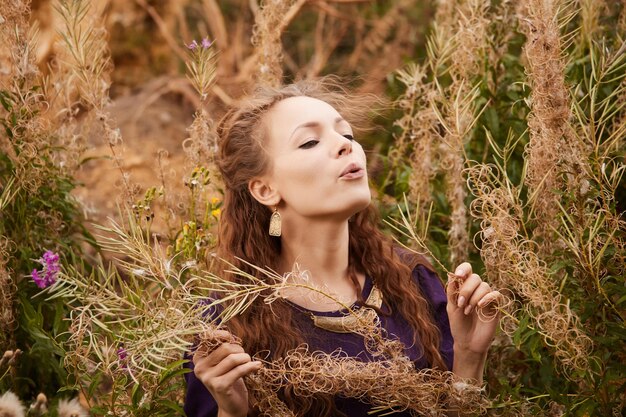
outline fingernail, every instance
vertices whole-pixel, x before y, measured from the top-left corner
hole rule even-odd
[[[464,311],[465,315],[469,315],[472,311],[473,307],[472,305],[468,305],[465,309]]]
[[[464,306],[466,300],[464,296],[460,296],[458,299],[458,307],[460,308]]]

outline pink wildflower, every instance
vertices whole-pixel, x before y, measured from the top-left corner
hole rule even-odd
[[[56,282],[57,276],[60,271],[59,255],[49,250],[48,249],[38,261],[43,267],[41,270],[33,269],[31,276],[36,285],[40,288],[46,288],[52,285]]]

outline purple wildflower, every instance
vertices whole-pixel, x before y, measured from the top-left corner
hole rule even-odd
[[[208,39],[208,37],[204,37],[202,41],[202,46],[205,50],[206,49],[210,48],[213,42]]]
[[[36,285],[41,289],[46,288],[52,285],[56,282],[58,273],[60,272],[60,268],[59,255],[49,250],[48,249],[38,261],[43,267],[41,270],[33,269],[31,276]]]
[[[124,347],[121,347],[117,349],[117,354],[120,361],[124,361],[128,356],[128,352],[127,351]]]
[[[41,275],[37,269],[33,269],[32,273],[31,275],[33,280],[38,287],[42,289],[47,287],[46,281],[45,278],[41,276]]]
[[[195,39],[188,45],[187,44],[187,48],[191,50],[195,50],[199,46]]]
[[[118,359],[121,364],[121,369],[125,369],[128,367],[127,365],[128,351],[123,347],[121,347],[117,349],[117,351]]]

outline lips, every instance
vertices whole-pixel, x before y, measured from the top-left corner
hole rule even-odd
[[[357,164],[355,163],[351,163],[343,170],[340,176],[340,178],[358,178],[364,175],[364,169]]]

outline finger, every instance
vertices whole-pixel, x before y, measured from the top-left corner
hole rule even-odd
[[[477,306],[480,300],[492,291],[488,283],[483,281],[479,285],[475,290],[469,299],[468,305],[466,307],[464,312],[466,315],[470,314],[473,308]]]
[[[223,343],[215,349],[209,353],[203,350],[197,350],[194,355],[193,359],[194,365],[197,365],[197,362],[203,358],[208,359],[208,365],[213,366],[221,361],[230,354],[235,353],[243,353],[244,351],[240,344],[227,343]]]
[[[458,266],[455,270],[454,274],[458,276],[466,278],[470,276],[473,273],[471,264],[467,262],[464,262]]]
[[[504,297],[500,292],[496,291],[492,291],[483,297],[478,303],[478,308],[477,312],[480,319],[484,322],[488,322],[493,320],[497,318],[500,313],[499,308],[501,304]]]
[[[233,353],[224,358],[223,360],[216,364],[212,366],[207,367],[203,373],[205,378],[212,378],[221,377],[229,372],[233,369],[239,366],[252,361],[251,357],[246,353]]]
[[[487,306],[494,303],[498,305],[503,296],[502,295],[499,291],[491,291],[483,297],[482,298],[477,304],[480,308]]]
[[[459,296],[457,302],[457,307],[462,308],[467,305],[468,300],[469,300],[474,292],[482,282],[481,278],[476,274],[472,274],[464,281],[459,289]]]
[[[456,305],[458,298],[460,286],[462,282],[461,279],[454,274],[448,272],[448,279],[446,287],[446,291],[447,299],[448,303],[452,305]]]
[[[252,361],[238,366],[232,369],[228,372],[220,377],[215,379],[213,382],[213,388],[218,392],[227,390],[237,382],[241,378],[251,373],[256,371],[262,367],[262,363],[258,361]]]

